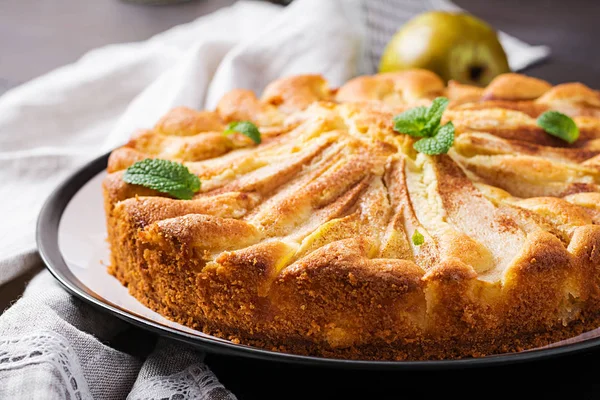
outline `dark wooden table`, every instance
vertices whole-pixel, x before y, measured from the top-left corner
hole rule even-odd
[[[458,396],[469,398],[510,397],[593,399],[600,398],[600,381],[596,367],[600,360],[600,350],[538,362],[501,367],[421,372],[354,371],[304,367],[208,354],[207,361],[222,382],[241,399],[335,399],[340,398],[389,399],[452,398]],[[199,0],[177,5],[154,7],[128,4],[113,0],[88,1],[72,0],[51,1],[41,0],[2,0],[0,6],[0,91],[19,84],[61,65],[74,61],[87,50],[104,44],[144,39],[167,28],[185,22],[229,4],[235,0]],[[552,50],[552,59],[528,69],[527,73],[553,82],[578,81],[600,89],[600,2],[592,0],[501,0],[493,1],[471,0],[455,0],[457,4],[488,21],[497,28],[533,44],[548,44]]]

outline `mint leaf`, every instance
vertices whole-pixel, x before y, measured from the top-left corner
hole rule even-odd
[[[159,159],[145,159],[131,165],[125,172],[123,176],[123,181],[132,184],[139,185],[168,194],[179,199],[191,199],[194,193],[200,190],[201,183],[198,177],[190,172],[187,167],[179,163],[167,160]]]
[[[413,148],[418,152],[430,155],[446,154],[454,143],[455,133],[453,122],[449,122],[437,129],[433,137],[422,138],[413,144]]]
[[[579,138],[579,130],[573,119],[572,119],[566,115],[556,111],[547,111],[540,115],[537,120],[537,124],[548,133],[561,139],[569,143],[573,143]]]
[[[412,236],[412,241],[415,246],[419,246],[423,244],[424,242],[424,236],[417,230],[415,230]]]
[[[429,107],[420,106],[405,111],[397,115],[393,118],[394,126],[394,130],[401,133],[407,134],[414,137],[429,137],[433,136],[440,123],[443,113],[448,106],[449,100],[444,97],[437,97]]]
[[[257,144],[261,144],[261,136],[260,132],[255,124],[249,121],[236,121],[228,124],[224,132],[225,136],[226,135],[236,132],[240,133],[246,136],[252,140]]]
[[[428,109],[427,116],[428,121],[425,128],[430,134],[434,132],[440,124],[443,114],[449,103],[448,99],[444,97],[438,97],[434,99],[431,105]]]
[[[443,114],[449,103],[448,99],[444,97],[437,97],[429,107],[415,107],[395,116],[393,120],[395,131],[413,136],[422,138],[413,144],[413,148],[417,151],[425,154],[432,155],[443,154],[447,153],[454,142],[454,127],[451,121],[443,126],[440,125]]]
[[[416,137],[421,137],[426,136],[425,128],[428,122],[427,116],[428,112],[427,108],[422,106],[407,110],[400,114],[396,115],[393,119],[394,126],[393,129],[398,132],[410,135]]]

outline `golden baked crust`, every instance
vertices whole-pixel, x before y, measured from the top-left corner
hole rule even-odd
[[[416,70],[355,78],[339,89],[330,88],[322,77],[313,75],[290,77],[272,83],[260,98],[247,90],[235,90],[224,96],[214,112],[175,108],[152,129],[136,133],[128,144],[111,153],[104,188],[108,233],[112,254],[110,270],[141,302],[170,319],[214,335],[265,348],[304,354],[361,359],[443,359],[486,355],[541,346],[596,326],[600,312],[600,189],[600,95],[577,82],[556,86],[515,73],[497,77],[486,89],[451,83],[447,86],[432,72]],[[443,118],[454,122],[457,138],[448,155],[430,156],[414,153],[411,137],[392,131],[392,116],[399,111],[429,102],[442,94],[452,101]],[[202,189],[191,201],[175,200],[157,192],[121,181],[124,168],[149,156],[181,161],[202,180]],[[569,146],[539,129],[534,118],[551,108],[573,116],[581,131],[580,140]],[[263,141],[258,147],[243,135],[221,135],[226,122],[252,119],[261,129]],[[420,247],[410,240],[416,229],[425,237]]]

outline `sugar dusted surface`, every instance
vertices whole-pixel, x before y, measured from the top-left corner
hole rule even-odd
[[[600,309],[598,279],[600,233],[598,204],[600,172],[596,158],[600,153],[600,94],[577,83],[554,86],[524,75],[506,74],[482,90],[451,82],[447,87],[431,72],[415,70],[356,78],[338,89],[331,88],[321,76],[310,75],[285,78],[270,85],[261,97],[240,89],[225,95],[215,111],[173,110],[151,130],[136,133],[127,145],[111,153],[104,190],[112,273],[144,304],[176,322],[238,342],[294,353],[361,359],[444,359],[486,355],[541,346],[596,326]],[[414,138],[392,131],[392,115],[417,105],[426,105],[439,95],[451,99],[443,120],[453,120],[458,135],[448,155],[428,156],[413,151]],[[190,201],[177,200],[121,181],[122,170],[146,157],[167,158],[184,163],[202,179],[202,190]],[[535,123],[536,116],[551,109],[573,116],[583,134],[572,146],[544,133]],[[217,129],[242,117],[259,125],[264,142],[257,146],[242,135],[222,136]],[[410,240],[416,229],[425,237],[420,247]]]

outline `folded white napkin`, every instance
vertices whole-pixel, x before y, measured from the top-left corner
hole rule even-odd
[[[89,52],[74,64],[65,66],[10,91],[0,98],[0,286],[40,263],[35,248],[35,221],[41,205],[53,188],[77,167],[125,142],[133,130],[152,126],[160,116],[172,107],[183,105],[195,108],[213,108],[220,97],[228,90],[239,87],[260,91],[269,82],[281,76],[303,73],[321,73],[335,86],[358,74],[372,72],[385,43],[399,26],[415,14],[433,8],[454,8],[453,4],[440,0],[296,0],[287,8],[260,2],[241,1],[233,6],[164,32],[144,42],[113,45]],[[27,343],[41,335],[48,341],[74,346],[70,356],[83,397],[107,398],[107,387],[112,387],[112,393],[128,393],[138,372],[135,390],[161,387],[155,379],[150,386],[142,370],[137,370],[129,379],[112,380],[111,368],[118,369],[125,356],[104,346],[91,335],[77,331],[81,321],[69,295],[59,290],[49,276],[37,278],[28,294],[0,318],[0,336],[10,334],[17,342],[0,341],[0,354],[16,354],[15,343]],[[4,389],[18,390],[37,376],[46,385],[61,374],[49,376],[37,370],[23,378],[24,360],[18,365],[9,363],[0,364],[0,398]],[[519,69],[546,56],[549,49],[530,46],[502,33],[512,69]],[[92,351],[104,360],[105,376],[98,377],[98,367],[85,351]],[[86,325],[91,333],[100,325],[96,315],[88,313],[86,318],[97,318]],[[168,387],[162,386],[161,396],[168,394]],[[20,323],[21,316],[27,316],[27,323]],[[139,364],[132,362],[130,368],[140,368]],[[72,318],[63,324],[61,318]],[[158,348],[157,354],[168,354]],[[77,311],[85,305],[77,303]],[[49,295],[33,297],[36,293]]]

